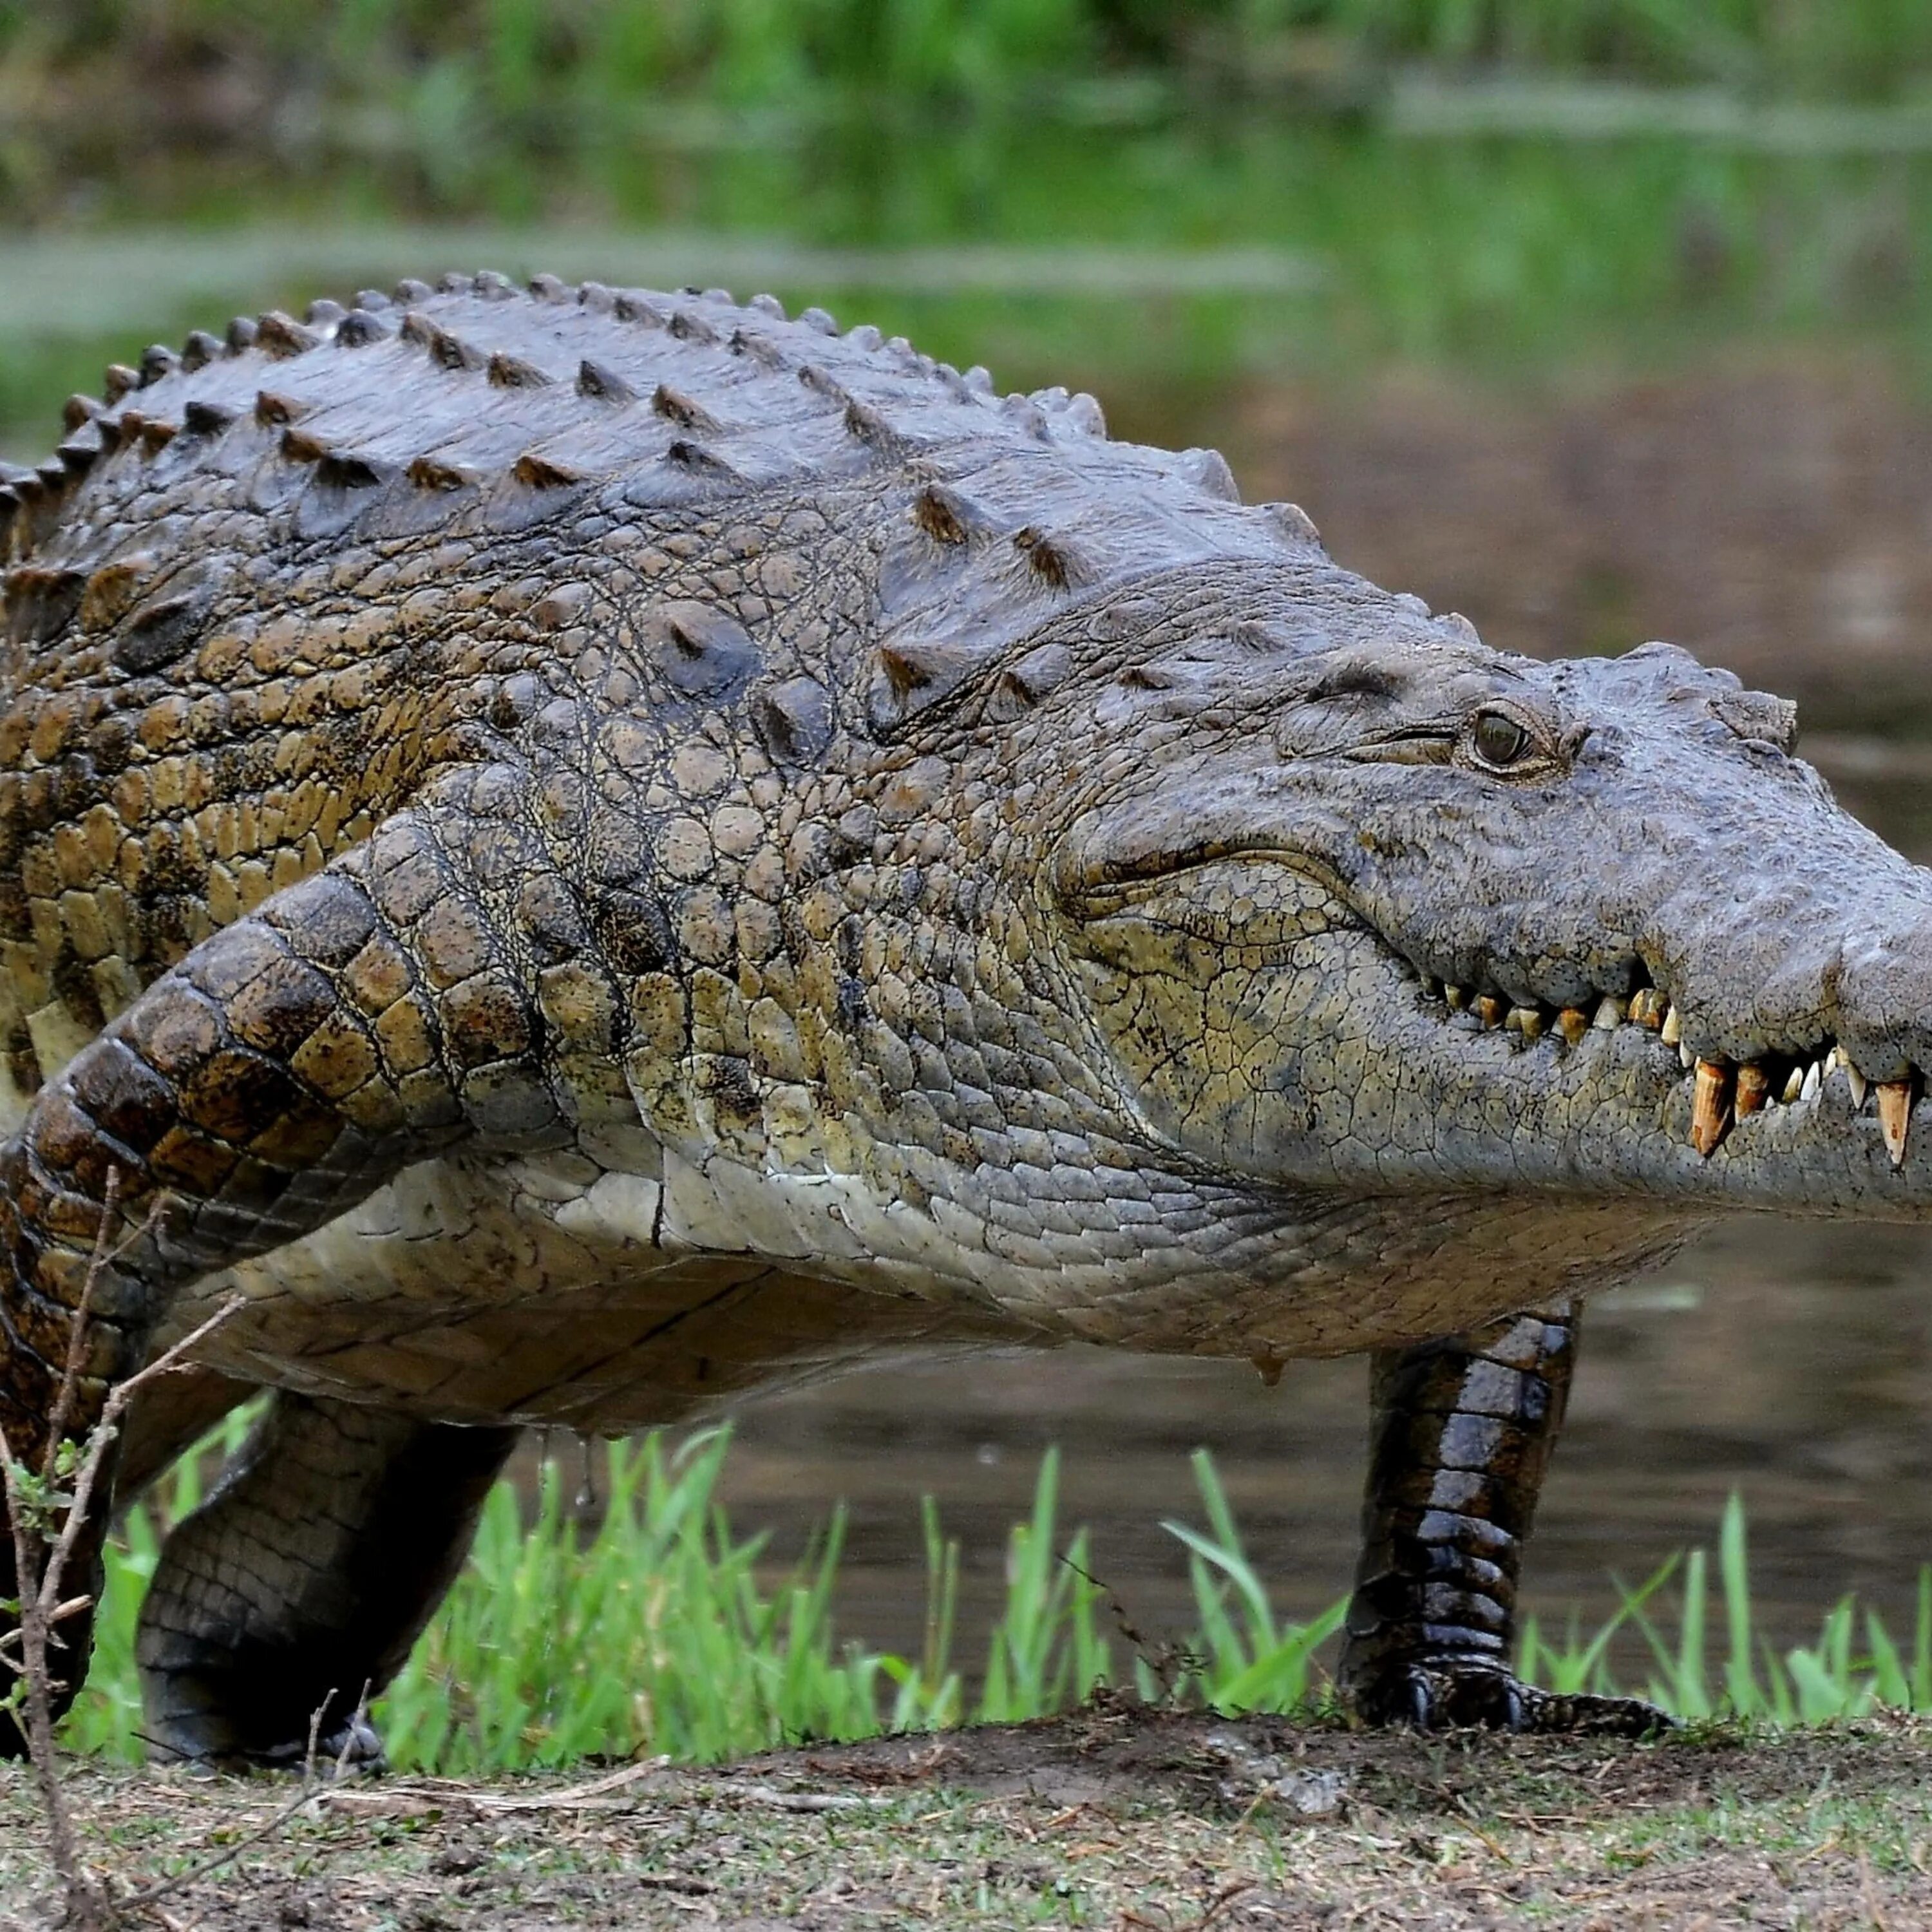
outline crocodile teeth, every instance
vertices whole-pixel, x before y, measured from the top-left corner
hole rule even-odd
[[[1533,1042],[1540,1037],[1544,1030],[1544,1022],[1540,1012],[1534,1007],[1514,1007],[1508,1012],[1504,1023],[1506,1029],[1520,1033],[1527,1042]]]
[[[1688,1046],[1679,1040],[1677,1048],[1681,1065],[1687,1071],[1690,1070],[1696,1063],[1696,1058]]]
[[[1912,1096],[1912,1082],[1910,1075],[1904,1080],[1874,1083],[1877,1111],[1884,1141],[1894,1168],[1903,1166],[1906,1154]]]
[[[1822,1074],[1820,1064],[1814,1061],[1808,1064],[1804,1070],[1802,1083],[1801,1097],[1808,1100],[1816,1097],[1822,1084]]]
[[[1624,1006],[1612,997],[1606,995],[1600,1002],[1591,1022],[1593,1028],[1598,1030],[1612,1030],[1623,1022],[1626,1010]]]
[[[1849,1081],[1855,1111],[1862,1108],[1868,1089],[1868,1084],[1864,1076],[1847,1061],[1844,1063]]]
[[[1573,1046],[1580,1042],[1589,1029],[1590,1022],[1587,1016],[1579,1008],[1567,1007],[1558,1012],[1556,1022],[1557,1029],[1566,1042]]]
[[[1445,984],[1443,995],[1446,1004],[1452,1011],[1462,1011],[1469,1000],[1466,989],[1456,984]]]
[[[1681,1012],[1674,1005],[1666,1009],[1660,1030],[1660,1038],[1665,1044],[1675,1046],[1680,1044],[1682,1039]]]
[[[1804,1090],[1804,1076],[1803,1070],[1794,1066],[1788,1076],[1781,1096],[1782,1101],[1787,1104],[1794,1103],[1799,1100]]]
[[[1731,1101],[1732,1070],[1727,1066],[1700,1059],[1696,1063],[1694,1105],[1690,1141],[1701,1156],[1708,1159],[1723,1137],[1728,1124]]]
[[[1661,998],[1653,988],[1644,988],[1639,990],[1629,1003],[1628,1017],[1632,1022],[1655,1031],[1662,1024],[1664,1010]]]
[[[1734,1106],[1736,1118],[1743,1118],[1760,1110],[1771,1098],[1769,1076],[1761,1066],[1754,1062],[1742,1064],[1737,1070]]]
[[[1492,995],[1485,994],[1478,998],[1473,1004],[1473,1010],[1485,1028],[1494,1028],[1503,1022],[1506,1010],[1502,1001]]]

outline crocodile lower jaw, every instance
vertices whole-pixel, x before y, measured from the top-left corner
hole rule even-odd
[[[1906,1156],[1912,1104],[1924,1090],[1922,1075],[1915,1068],[1902,1079],[1874,1082],[1860,1072],[1835,1040],[1823,1038],[1802,1054],[1778,1054],[1738,1064],[1698,1056],[1684,1041],[1680,1011],[1654,988],[1642,988],[1627,1000],[1605,995],[1593,1010],[1510,1004],[1496,996],[1424,978],[1424,997],[1441,1003],[1445,1018],[1516,1035],[1526,1050],[1546,1045],[1553,1052],[1580,1046],[1590,1033],[1635,1026],[1657,1035],[1660,1047],[1675,1054],[1682,1076],[1694,1083],[1690,1143],[1708,1158],[1736,1123],[1768,1107],[1834,1105],[1837,1094],[1827,1096],[1825,1085],[1833,1073],[1842,1070],[1851,1113],[1856,1117],[1871,1100],[1893,1166],[1901,1166]]]

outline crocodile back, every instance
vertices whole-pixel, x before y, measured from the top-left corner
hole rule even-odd
[[[105,398],[70,401],[68,439],[49,464],[0,476],[6,655],[0,683],[0,1048],[16,1103],[200,940],[356,842],[451,764],[479,758],[530,708],[515,688],[601,626],[614,648],[658,655],[639,704],[726,709],[782,761],[820,758],[841,733],[884,744],[1001,666],[1015,702],[1028,702],[1066,669],[1064,652],[1012,665],[1013,650],[1060,610],[1154,570],[1316,555],[1313,532],[1293,506],[1240,507],[1225,464],[1214,452],[1165,452],[1110,441],[1093,400],[1060,390],[999,397],[983,370],[959,372],[878,332],[713,292],[658,294],[484,274],[247,319],[110,372]],[[628,616],[660,578],[668,588],[634,637]]]

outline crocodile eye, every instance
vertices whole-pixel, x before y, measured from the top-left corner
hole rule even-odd
[[[1519,762],[1532,748],[1530,734],[1516,719],[1501,711],[1486,710],[1477,713],[1472,730],[1472,743],[1476,755],[1483,764],[1491,767],[1505,768]]]

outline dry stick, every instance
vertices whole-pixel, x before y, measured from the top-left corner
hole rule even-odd
[[[1173,1702],[1180,1682],[1189,1670],[1200,1671],[1204,1660],[1171,1640],[1152,1641],[1133,1624],[1118,1594],[1063,1552],[1058,1561],[1105,1597],[1108,1610],[1121,1636],[1155,1678],[1164,1701]]]
[[[46,1571],[43,1594],[51,1604],[56,1600],[61,1570],[70,1559],[85,1525],[86,1514],[106,1463],[119,1420],[138,1391],[158,1378],[184,1370],[187,1356],[233,1318],[247,1305],[247,1297],[238,1293],[230,1297],[208,1318],[136,1375],[116,1385],[110,1393],[100,1418],[88,1438],[88,1450],[77,1474],[73,1502]]]
[[[80,1862],[74,1824],[53,1754],[50,1676],[47,1660],[48,1632],[38,1602],[28,1596],[38,1582],[34,1567],[34,1532],[30,1529],[15,1464],[3,1431],[0,1430],[0,1473],[11,1524],[20,1600],[21,1660],[16,1669],[25,1676],[25,1699],[14,1704],[14,1717],[24,1730],[48,1833],[50,1856],[63,1892],[67,1920],[86,1928],[112,1922],[104,1888]]]
[[[45,1543],[39,1526],[30,1526],[17,1467],[4,1430],[0,1428],[0,1488],[4,1490],[13,1538],[20,1609],[20,1664],[12,1666],[24,1679],[24,1700],[15,1705],[15,1716],[24,1730],[49,1834],[50,1854],[64,1894],[66,1918],[85,1927],[112,1922],[112,1906],[105,1888],[82,1864],[53,1748],[52,1698],[55,1688],[46,1654],[52,1626],[72,1606],[58,1601],[64,1564],[56,1553],[40,1568],[35,1544]],[[85,1356],[87,1324],[96,1288],[108,1262],[107,1244],[118,1190],[118,1172],[110,1169],[94,1246],[70,1324],[66,1358],[50,1416],[40,1480],[50,1489],[57,1476],[60,1448],[74,1411]],[[74,1600],[84,1608],[90,1599]]]
[[[87,1597],[63,1600],[60,1592],[116,1434],[118,1422],[138,1391],[154,1379],[182,1367],[185,1357],[246,1305],[238,1294],[157,1360],[110,1390],[100,1415],[87,1436],[65,1521],[50,1550],[29,1522],[19,1462],[0,1427],[0,1493],[4,1493],[12,1528],[19,1604],[20,1662],[4,1660],[26,1680],[24,1731],[49,1834],[50,1854],[64,1892],[67,1922],[86,1928],[111,1924],[115,1906],[105,1886],[83,1866],[56,1756],[52,1697],[56,1688],[48,1662],[49,1639],[55,1624],[91,1604]],[[96,1240],[70,1324],[67,1356],[52,1411],[40,1480],[50,1484],[58,1476],[59,1450],[75,1412],[86,1357],[88,1324],[98,1284],[109,1265],[158,1225],[163,1208],[158,1200],[134,1233],[110,1250],[108,1238],[118,1191],[118,1172],[110,1170]],[[41,1544],[45,1560],[38,1560],[35,1541]]]

